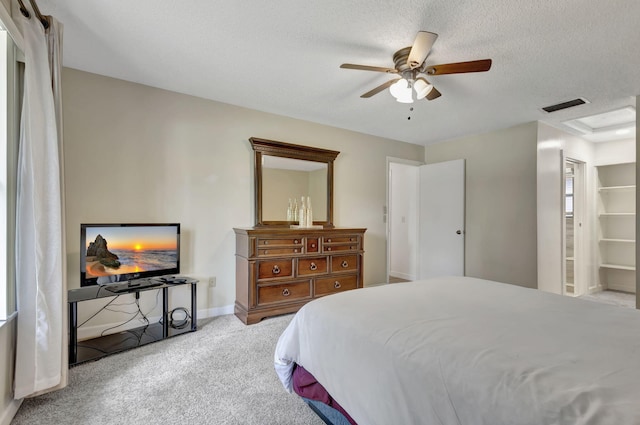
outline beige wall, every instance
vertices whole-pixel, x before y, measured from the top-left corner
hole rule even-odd
[[[327,221],[327,171],[323,169],[319,170],[316,170],[309,173],[309,192],[312,210],[312,219],[316,221]]]
[[[294,198],[299,206],[301,202],[301,196],[309,196],[309,173],[305,171],[288,170],[267,168],[262,168],[263,190],[263,203],[262,213],[263,220],[274,220],[285,221],[287,218],[287,210],[289,201],[293,202]],[[263,188],[271,188],[277,190],[269,190],[268,192]]]
[[[537,288],[536,242],[536,160],[537,124],[533,122],[485,134],[471,136],[425,147],[425,162],[432,163],[464,158],[466,162],[465,229],[465,275],[494,280],[533,288]]]
[[[16,320],[13,320],[0,326],[0,355],[0,425],[8,425],[15,414],[19,406],[19,402],[13,400],[13,378],[15,359],[15,350]]]
[[[63,73],[66,186],[67,253],[69,288],[79,287],[79,223],[98,222],[180,222],[182,226],[182,273],[200,278],[216,276],[216,287],[208,289],[205,281],[197,287],[199,311],[231,306],[235,300],[235,267],[233,227],[244,227],[253,225],[253,157],[248,138],[252,136],[341,151],[335,162],[334,223],[341,227],[364,227],[368,229],[365,236],[364,285],[385,281],[385,225],[382,219],[382,209],[385,204],[385,169],[387,156],[418,160],[424,157],[424,147],[325,126],[166,91],[66,68]]]

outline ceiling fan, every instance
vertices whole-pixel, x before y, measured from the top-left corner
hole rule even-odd
[[[423,99],[432,100],[442,95],[424,76],[478,72],[484,72],[490,70],[492,59],[486,59],[437,65],[427,65],[425,61],[438,35],[434,33],[425,31],[419,31],[412,46],[406,47],[397,51],[392,57],[396,68],[390,68],[344,63],[339,68],[389,73],[398,75],[399,77],[388,81],[360,96],[362,98],[368,98],[388,88],[397,101],[403,103],[412,103],[414,98],[413,92],[417,100]]]

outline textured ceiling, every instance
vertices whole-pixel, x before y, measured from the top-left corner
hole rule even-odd
[[[52,14],[65,25],[64,66],[245,107],[403,141],[425,145],[470,134],[481,133],[539,119],[554,125],[569,119],[635,104],[635,96],[640,94],[640,0],[482,0],[389,0],[383,1],[345,0],[302,1],[298,0],[193,0],[186,2],[171,0],[36,0],[44,14]],[[433,76],[430,80],[443,96],[433,101],[420,101],[410,105],[397,103],[386,90],[367,100],[358,96],[391,78],[387,74],[340,69],[339,64],[346,62],[393,68],[392,53],[411,44],[420,29],[439,34],[426,63],[436,64],[490,58],[494,60],[491,71],[483,73]],[[585,97],[591,103],[548,115],[539,108],[579,97]]]

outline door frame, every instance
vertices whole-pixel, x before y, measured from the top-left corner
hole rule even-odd
[[[562,277],[561,281],[562,287],[560,293],[564,295],[577,296],[587,294],[589,290],[586,280],[587,275],[584,268],[587,264],[585,253],[585,243],[584,226],[587,206],[586,199],[587,194],[586,189],[587,184],[586,179],[586,164],[585,162],[566,155],[562,150],[562,207],[560,212],[562,216],[562,246],[561,250],[562,254]],[[566,205],[566,165],[568,162],[574,164],[573,202],[574,218],[574,294],[566,294],[566,221],[565,217]]]

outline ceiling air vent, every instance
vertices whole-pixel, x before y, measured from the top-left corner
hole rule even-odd
[[[582,98],[578,98],[573,100],[572,100],[554,105],[547,106],[542,108],[545,112],[549,113],[568,108],[573,107],[584,104],[589,102],[586,99]]]
[[[556,105],[545,106],[542,110],[546,112],[554,112],[563,109],[571,108],[575,106],[582,105],[589,102],[588,100],[580,96],[578,99],[569,100],[569,101],[556,104]]]

